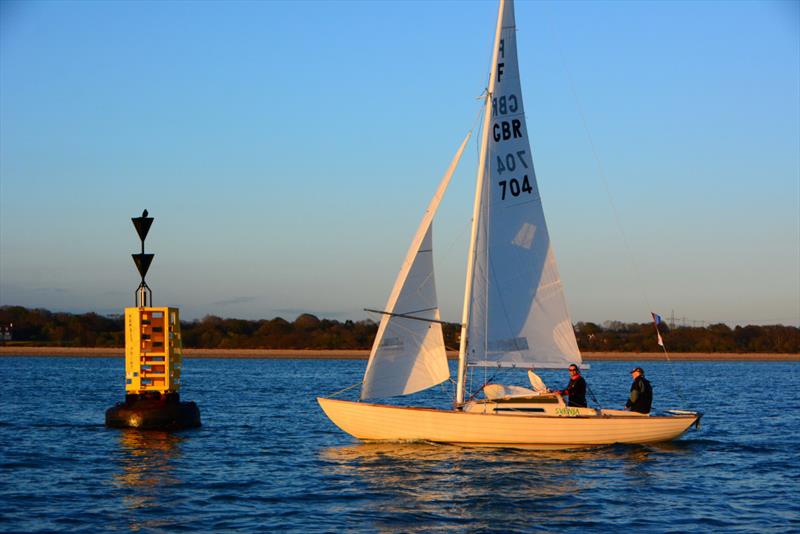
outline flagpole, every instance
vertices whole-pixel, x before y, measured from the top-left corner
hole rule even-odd
[[[661,346],[664,353],[667,361],[671,364],[670,358],[664,342],[659,330],[658,325],[661,321],[661,316],[653,312],[651,314],[657,335],[657,343]],[[682,402],[686,402],[682,394],[680,384],[675,378],[674,371],[670,364],[670,369],[672,370],[673,378],[677,386],[676,391]]]
[[[658,325],[661,321],[661,316],[653,312],[651,312],[652,320],[653,318],[654,325],[657,335],[657,342],[662,348],[664,353],[667,360],[670,361],[668,353],[664,342],[659,330]]]

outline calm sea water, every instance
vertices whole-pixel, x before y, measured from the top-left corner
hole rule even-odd
[[[314,396],[332,393],[361,380],[364,361],[250,360],[187,360],[184,365],[182,398],[200,404],[203,428],[174,433],[108,429],[103,426],[105,410],[123,397],[123,359],[3,358],[0,366],[0,532],[74,531],[169,532],[183,531],[414,532],[444,531],[497,532],[581,532],[626,529],[638,532],[773,532],[800,531],[800,403],[798,363],[641,363],[655,386],[656,408],[686,407],[705,411],[702,428],[673,443],[647,446],[613,446],[581,451],[542,452],[522,450],[476,449],[427,444],[361,444],[332,426],[319,409]],[[593,392],[604,407],[619,407],[628,394],[630,362],[594,362],[586,375]],[[449,390],[436,388],[421,396],[419,402],[448,406]],[[565,372],[542,372],[547,385],[562,386],[568,381]]]

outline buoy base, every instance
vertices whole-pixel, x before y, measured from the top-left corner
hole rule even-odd
[[[180,402],[178,393],[161,394],[156,392],[141,394],[128,394],[124,403],[118,403],[106,411],[105,422],[106,426],[117,428],[132,428],[162,430],[176,430],[200,427],[201,423],[199,409],[195,402]]]

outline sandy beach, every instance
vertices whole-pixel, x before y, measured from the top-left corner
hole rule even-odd
[[[251,359],[368,359],[369,350],[285,350],[263,349],[184,349],[184,355],[189,358],[228,358]],[[61,357],[124,357],[124,349],[120,348],[41,347],[0,346],[0,355],[5,356],[31,357],[38,356]],[[671,353],[668,359],[676,361],[800,361],[800,354],[740,353]],[[667,359],[663,352],[643,353],[598,352],[583,352],[584,361],[663,361]],[[447,354],[452,359],[457,359],[457,354],[454,350]]]

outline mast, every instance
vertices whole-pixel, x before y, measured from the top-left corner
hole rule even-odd
[[[500,0],[488,87],[485,99],[484,117],[476,182],[475,200],[474,201],[470,243],[468,256],[460,341],[458,372],[455,405],[460,405],[464,403],[465,392],[467,336],[476,248],[476,240],[487,158],[489,126],[492,116],[492,95],[494,91],[496,80],[497,63],[504,11],[508,2],[513,10],[513,0]]]

